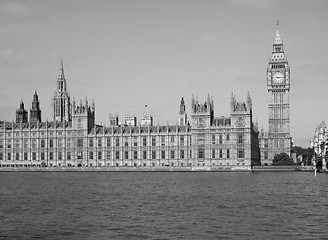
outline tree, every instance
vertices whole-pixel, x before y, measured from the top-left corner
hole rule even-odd
[[[314,151],[313,148],[309,148],[305,149],[299,146],[295,146],[292,148],[292,152],[295,153],[296,153],[296,157],[301,156],[302,156],[303,164],[306,165],[312,165],[312,156],[314,155]]]
[[[273,161],[273,165],[279,166],[290,165],[294,165],[293,160],[292,158],[288,156],[289,155],[285,153],[282,153],[275,155]]]
[[[309,147],[308,149],[307,147],[307,155],[308,153],[307,158],[306,165],[312,165],[312,159],[315,154],[314,151],[314,149]]]

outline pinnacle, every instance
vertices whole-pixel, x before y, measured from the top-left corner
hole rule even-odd
[[[275,45],[283,44],[280,34],[279,29],[279,21],[277,21],[277,28],[275,37],[274,44]]]
[[[63,62],[63,58],[61,58],[60,71],[59,78],[61,79],[65,79],[64,72]]]

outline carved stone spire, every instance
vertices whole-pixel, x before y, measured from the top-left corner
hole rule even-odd
[[[53,116],[55,121],[71,121],[71,113],[72,113],[70,97],[67,91],[67,86],[65,77],[64,72],[63,62],[63,58],[61,58],[60,69],[59,75],[57,81],[57,88],[52,101],[53,109]]]
[[[41,115],[40,104],[38,98],[38,96],[36,90],[35,91],[35,92],[33,96],[32,104],[32,108],[30,110],[30,122],[41,122]]]
[[[24,123],[28,122],[28,114],[26,110],[24,108],[23,98],[22,100],[21,98],[20,107],[17,111],[16,109],[16,123]]]
[[[275,36],[274,45],[279,45],[283,44],[280,34],[279,29],[279,21],[278,19],[277,24],[276,34]]]
[[[64,70],[63,63],[63,58],[61,58],[60,71],[59,75],[59,79],[61,79],[65,80]]]
[[[184,114],[185,112],[185,105],[184,98],[182,97],[180,105],[180,109],[179,114]]]
[[[248,91],[247,96],[247,105],[250,111],[251,109],[252,111],[252,99],[250,94]]]

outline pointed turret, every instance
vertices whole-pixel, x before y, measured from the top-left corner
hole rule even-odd
[[[230,106],[231,110],[229,111],[234,112],[235,106],[236,101],[235,96],[232,92],[231,95]]]
[[[61,58],[60,71],[59,75],[59,79],[61,79],[65,80],[64,70],[63,63],[63,58]]]
[[[88,100],[86,96],[85,101],[85,109],[88,109]]]
[[[61,92],[66,92],[67,86],[65,77],[64,73],[63,58],[61,58],[60,69],[60,71],[58,79],[58,83],[57,86],[58,84],[57,90]]]
[[[38,95],[36,89],[35,92],[33,96],[33,102],[38,102]]]
[[[271,61],[287,61],[287,60],[284,55],[284,48],[282,39],[280,35],[279,28],[279,21],[277,21],[277,26],[275,38],[273,44],[273,48]]]
[[[279,28],[279,21],[277,21],[277,26],[275,38],[274,43],[274,45],[282,45],[283,43],[280,35]]]
[[[210,104],[210,97],[209,92],[207,98],[207,103]]]
[[[23,98],[22,100],[21,98],[20,107],[17,111],[16,109],[16,123],[24,123],[28,122],[28,114],[26,110],[24,108]]]
[[[180,109],[179,114],[184,114],[185,112],[185,105],[184,98],[182,97],[180,105]]]
[[[178,120],[180,126],[188,125],[187,124],[187,116],[185,108],[185,105],[184,98],[182,97],[180,105],[180,108]],[[193,98],[192,101],[193,103]]]
[[[20,109],[24,109],[24,105],[23,100],[22,98],[20,104]]]
[[[41,122],[41,115],[40,104],[38,99],[38,95],[35,89],[35,92],[33,96],[32,104],[32,108],[30,110],[30,122]]]
[[[93,98],[92,101],[92,112],[95,112],[95,103]]]
[[[248,91],[247,96],[247,106],[249,110],[252,110],[252,99],[250,94]]]
[[[71,121],[72,108],[71,104],[70,97],[67,91],[67,86],[65,77],[64,72],[63,62],[63,58],[61,58],[60,69],[59,75],[57,81],[57,88],[52,101],[53,109],[53,116],[55,121]]]

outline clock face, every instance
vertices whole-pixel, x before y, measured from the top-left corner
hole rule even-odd
[[[282,73],[278,72],[273,75],[273,79],[274,83],[280,84],[283,83],[284,79],[284,75]]]

